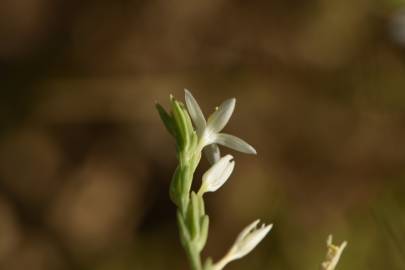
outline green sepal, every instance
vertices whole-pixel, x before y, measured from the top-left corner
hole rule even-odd
[[[156,108],[158,112],[161,119],[169,133],[176,138],[176,133],[172,117],[168,114],[164,108],[158,103],[156,103]]]

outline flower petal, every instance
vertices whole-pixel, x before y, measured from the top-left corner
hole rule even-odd
[[[236,240],[236,242],[239,242],[247,236],[253,229],[257,227],[257,226],[260,222],[260,219],[257,219],[242,230],[239,234]]]
[[[223,102],[209,118],[207,124],[208,128],[214,132],[220,132],[225,126],[229,120],[233,112],[235,107],[236,100],[234,97]]]
[[[256,220],[249,225],[241,231],[234,243],[226,255],[211,268],[214,270],[222,270],[226,265],[232,261],[236,260],[246,255],[254,249],[263,239],[269,232],[272,228],[272,224],[267,225],[263,224],[259,227],[257,226],[261,220]]]
[[[203,174],[202,180],[207,192],[213,192],[220,188],[227,180],[230,176],[234,168],[235,164],[231,155],[226,155],[213,165],[211,167],[207,172]]]
[[[225,146],[240,152],[250,154],[257,154],[256,150],[253,147],[243,140],[235,136],[229,134],[221,133],[217,135],[215,139],[215,143]]]
[[[223,171],[220,177],[216,179],[216,181],[211,183],[211,185],[207,188],[207,192],[214,192],[224,185],[225,183],[229,178],[233,171],[235,166],[235,162],[234,161],[230,161]]]
[[[186,89],[185,90],[185,99],[187,108],[192,119],[196,127],[197,134],[200,136],[206,126],[206,121],[199,105],[195,99],[192,95],[191,92]]]
[[[272,228],[272,224],[269,225],[260,227],[256,229],[250,233],[246,236],[243,242],[243,245],[241,245],[239,250],[235,255],[234,259],[238,259],[242,257],[243,257],[249,253],[261,242],[271,229]]]
[[[210,164],[213,164],[217,162],[220,158],[220,150],[218,145],[216,144],[211,144],[207,146],[203,150],[206,157]]]

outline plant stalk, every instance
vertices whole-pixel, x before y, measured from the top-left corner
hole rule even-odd
[[[201,151],[198,147],[191,155],[181,152],[179,156],[179,161],[180,170],[188,170],[185,179],[182,179],[183,183],[187,185],[184,196],[188,197],[187,205],[183,205],[179,207],[180,214],[179,218],[181,219],[181,223],[186,226],[179,226],[180,235],[187,235],[191,238],[191,233],[192,229],[190,224],[187,219],[188,211],[190,211],[190,194],[191,186],[193,179],[194,173],[201,157]],[[186,252],[192,270],[203,270],[201,259],[200,251],[199,251],[195,241],[192,239],[187,240],[182,242],[183,246]]]

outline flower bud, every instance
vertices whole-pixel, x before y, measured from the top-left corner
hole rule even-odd
[[[199,193],[213,192],[219,189],[227,180],[230,176],[234,168],[235,164],[233,160],[233,156],[227,154],[218,161],[203,175],[202,180],[202,185]]]
[[[257,226],[261,220],[257,220],[252,223],[243,230],[238,236],[233,246],[230,251],[231,256],[233,260],[238,259],[246,255],[252,251],[262,240],[272,228],[272,224],[268,225],[262,224],[259,228]]]
[[[257,226],[261,220],[256,220],[245,228],[238,236],[235,242],[231,248],[225,256],[225,257],[215,264],[213,268],[215,270],[219,270],[223,269],[226,265],[232,261],[236,260],[243,257],[249,253],[259,244],[272,228],[272,224],[268,225],[263,224],[259,227]]]

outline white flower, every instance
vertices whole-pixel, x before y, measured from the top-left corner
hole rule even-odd
[[[257,226],[261,220],[256,220],[245,228],[238,236],[235,242],[231,248],[225,256],[218,262],[213,266],[213,270],[220,270],[224,268],[228,263],[232,261],[243,257],[252,251],[263,239],[268,233],[271,229],[273,225],[271,224],[267,225],[263,224],[259,227]]]
[[[220,132],[228,122],[234,110],[236,101],[235,98],[228,99],[222,103],[208,119],[207,122],[197,102],[189,91],[185,88],[185,99],[187,108],[192,119],[195,125],[197,134],[200,140],[202,147],[205,147],[204,152],[211,165],[220,159],[220,152],[217,144],[219,144],[244,153],[251,154],[256,154],[256,150],[246,142],[239,138],[229,134],[221,133]]]
[[[233,156],[228,154],[217,161],[209,170],[205,172],[202,178],[202,184],[199,193],[202,194],[206,192],[213,192],[219,189],[227,180],[230,176],[234,168],[235,164],[233,160]]]
[[[339,246],[334,245],[332,242],[333,238],[330,234],[327,239],[327,252],[325,261],[322,264],[322,270],[334,270],[339,260],[344,249],[347,245],[347,242],[345,241]]]

